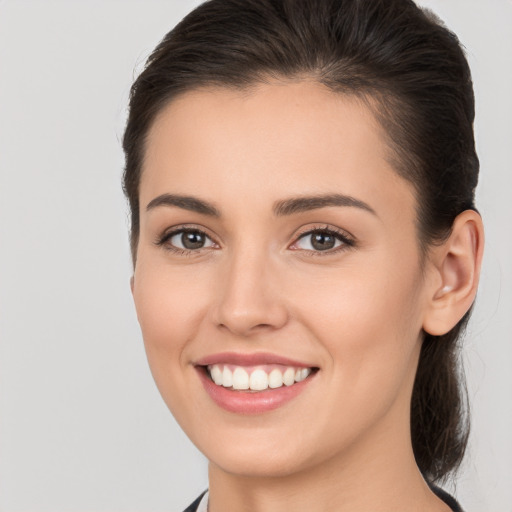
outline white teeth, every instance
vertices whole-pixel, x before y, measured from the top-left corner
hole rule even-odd
[[[292,368],[287,368],[283,375],[283,381],[286,386],[291,386],[295,381],[295,370]]]
[[[240,390],[244,390],[249,389],[249,376],[246,370],[238,366],[233,372],[233,384],[232,382],[233,389]]]
[[[283,376],[280,370],[276,369],[273,369],[270,373],[268,378],[269,382],[269,387],[272,388],[278,388],[282,386],[283,384]]]
[[[265,371],[261,369],[256,369],[251,373],[250,378],[249,385],[251,390],[259,391],[267,389],[269,386],[269,377]]]
[[[306,378],[308,377],[311,372],[311,369],[309,368],[301,368],[303,369],[298,369],[295,374],[295,380],[296,382],[300,382]]]
[[[233,383],[233,375],[231,371],[227,366],[224,366],[223,372],[222,375],[222,386],[227,387],[232,387]]]
[[[297,368],[291,367],[283,368],[284,371],[278,368],[274,368],[268,373],[262,368],[256,368],[250,373],[243,367],[239,366],[233,367],[233,371],[226,365],[215,364],[207,367],[211,378],[216,385],[237,390],[242,390],[263,391],[269,388],[274,389],[284,386],[290,386],[297,382],[301,382],[309,376],[311,372],[311,368]]]
[[[215,365],[210,369],[210,373],[212,378],[216,385],[222,385],[223,381],[223,373],[219,366]]]

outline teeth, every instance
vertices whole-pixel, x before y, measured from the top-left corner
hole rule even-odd
[[[283,375],[283,381],[286,386],[290,386],[294,384],[295,380],[295,370],[292,368],[287,368]]]
[[[280,370],[276,369],[275,369],[270,372],[269,377],[269,387],[272,388],[278,388],[282,386],[283,384],[283,376]]]
[[[290,386],[297,382],[301,382],[309,376],[311,372],[311,368],[305,368],[283,367],[284,372],[278,368],[273,368],[268,372],[261,368],[253,369],[251,373],[245,368],[238,366],[231,366],[232,370],[226,365],[219,365],[215,364],[208,367],[209,374],[216,385],[237,390],[243,390],[262,391],[269,388],[274,389],[284,386]]]
[[[233,375],[230,369],[226,366],[225,366],[222,373],[222,386],[227,387],[232,387],[233,383]]]
[[[214,365],[211,369],[210,373],[213,380],[217,385],[222,385],[223,381],[223,373],[219,366],[218,365]]]
[[[233,373],[233,378],[232,383],[233,389],[242,390],[249,389],[249,376],[247,372],[241,367],[237,367]]]
[[[265,371],[261,369],[257,369],[251,373],[249,384],[251,390],[255,390],[258,391],[267,389],[269,385],[269,377]]]
[[[301,368],[303,369],[298,369],[295,374],[295,380],[296,382],[300,382],[306,378],[310,373],[310,369],[308,368]]]

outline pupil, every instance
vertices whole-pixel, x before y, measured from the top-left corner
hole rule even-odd
[[[187,249],[195,249],[203,247],[205,241],[204,239],[204,235],[198,232],[186,232],[182,234],[182,242],[183,246]]]
[[[335,239],[332,235],[323,233],[317,233],[312,236],[312,245],[315,249],[320,250],[325,250],[333,248],[335,244]]]

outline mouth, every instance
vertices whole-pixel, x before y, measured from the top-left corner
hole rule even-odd
[[[312,367],[306,367],[286,366],[277,364],[254,366],[244,366],[225,364],[215,364],[204,367],[207,374],[215,385],[221,387],[233,390],[242,391],[261,392],[270,389],[277,389],[284,386],[289,387],[305,380],[317,369]]]
[[[223,409],[233,413],[246,414],[258,414],[273,410],[280,407],[299,396],[308,388],[319,371],[319,368],[285,358],[267,354],[246,355],[227,353],[205,358],[194,365],[205,390],[214,403]]]

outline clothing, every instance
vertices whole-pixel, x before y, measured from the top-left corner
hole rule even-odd
[[[462,508],[454,498],[446,492],[440,488],[433,485],[430,485],[431,490],[443,501],[451,508],[453,512],[463,512]]]
[[[451,508],[453,512],[464,512],[460,506],[454,498],[443,490],[431,484],[430,487],[435,494]],[[207,512],[208,496],[208,492],[204,491],[189,507],[186,508],[184,512]]]
[[[208,491],[204,491],[193,503],[186,508],[183,512],[202,512],[198,505],[202,505],[202,509],[205,502],[206,504],[205,512],[207,511],[207,505]],[[202,502],[203,496],[206,500]]]

